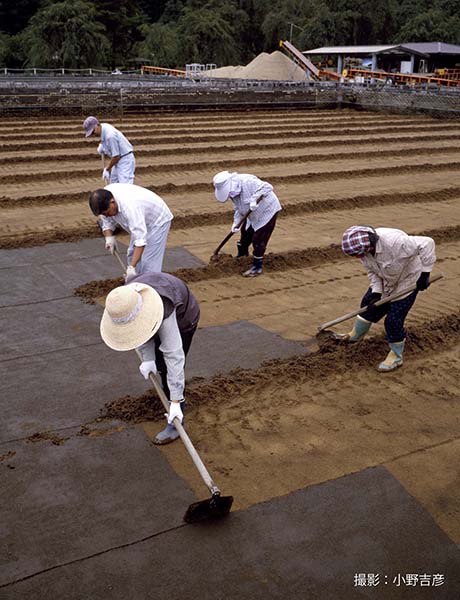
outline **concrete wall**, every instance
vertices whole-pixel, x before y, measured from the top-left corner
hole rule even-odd
[[[426,88],[338,84],[330,82],[272,82],[232,80],[197,82],[186,80],[168,82],[135,80],[73,81],[39,80],[15,80],[0,78],[0,116],[12,116],[37,114],[43,117],[58,115],[75,115],[82,116],[105,109],[103,113],[117,115],[164,110],[195,110],[281,107],[354,107],[360,109],[375,109],[400,112],[424,112],[445,116],[458,116],[460,112],[460,89],[450,88]]]

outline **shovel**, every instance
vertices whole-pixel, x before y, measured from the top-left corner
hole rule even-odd
[[[371,306],[366,306],[352,312],[346,314],[338,318],[323,324],[318,327],[318,334],[330,327],[337,324],[350,319],[366,311]],[[371,305],[372,307],[379,306],[397,299],[402,297],[416,289],[416,285],[399,292],[393,294],[378,301]],[[442,274],[438,274],[431,278],[429,282],[431,286],[431,284],[443,278],[445,276]],[[336,336],[340,335],[332,332]]]
[[[209,499],[196,502],[191,504],[188,508],[183,518],[186,523],[195,523],[207,519],[224,517],[229,514],[233,501],[233,496],[222,496],[220,491],[213,481],[210,475],[182,425],[179,419],[176,417],[173,424],[176,428],[185,447],[196,467],[203,481],[208,488],[211,494]],[[167,413],[169,412],[169,402],[156,375],[150,373],[149,378]],[[126,268],[116,248],[114,254],[125,273]],[[142,362],[142,357],[138,349],[135,349],[136,353]]]
[[[222,241],[214,251],[212,257],[211,255],[211,260],[215,260],[219,252],[222,248],[229,240],[234,234],[235,233],[231,231]],[[239,230],[243,224],[251,213],[252,211],[250,210],[246,212],[246,213],[238,223],[237,226]],[[257,199],[256,203],[259,204],[263,196],[261,196],[261,197]]]

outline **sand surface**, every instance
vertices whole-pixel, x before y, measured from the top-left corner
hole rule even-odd
[[[276,51],[272,53],[267,53],[263,52],[256,57],[247,65],[231,66],[220,67],[207,72],[208,76],[217,77],[246,79],[267,80],[275,80],[300,81],[308,79],[307,73],[293,61],[280,51]]]
[[[225,490],[232,490],[238,508],[375,465],[385,465],[431,514],[457,544],[460,538],[460,488],[456,466],[460,458],[459,348],[460,246],[460,121],[439,121],[423,116],[381,115],[343,111],[288,111],[181,114],[132,117],[112,124],[120,127],[134,144],[138,163],[136,183],[157,191],[176,215],[167,246],[184,248],[207,263],[202,269],[185,269],[180,272],[200,301],[202,309],[201,327],[230,324],[244,320],[290,340],[304,341],[313,354],[273,363],[253,372],[242,369],[231,376],[190,382],[187,428],[200,453]],[[87,205],[88,192],[102,185],[96,143],[82,138],[80,118],[60,119],[58,125],[47,120],[14,118],[0,123],[0,248],[15,248],[100,235]],[[368,281],[359,263],[341,255],[338,246],[344,228],[360,223],[401,228],[413,234],[430,234],[437,243],[436,273],[442,272],[445,278],[420,295],[407,323],[410,332],[403,369],[382,376],[374,367],[387,353],[381,324],[373,328],[371,338],[353,349],[341,347],[319,348],[315,336],[318,325],[357,308]],[[255,174],[273,183],[284,208],[268,248],[265,274],[249,281],[240,275],[248,263],[234,261],[235,238],[224,247],[220,261],[209,263],[210,256],[231,227],[231,207],[215,202],[211,183],[214,173],[226,169]],[[163,449],[174,468],[195,487],[200,486],[180,444]],[[116,284],[101,273],[100,281],[89,283],[81,293],[90,301],[102,296]],[[142,398],[114,399],[119,415],[129,418]],[[145,421],[148,436],[158,431],[158,421]],[[346,332],[349,323],[336,328]]]

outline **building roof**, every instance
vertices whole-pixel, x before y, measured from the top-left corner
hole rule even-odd
[[[435,54],[449,54],[460,55],[460,46],[441,42],[426,42],[421,43],[408,43],[403,45],[410,49],[430,55]]]
[[[388,54],[425,54],[425,51],[410,47],[415,45],[403,44],[405,45],[382,45],[360,46],[345,46],[325,47],[317,48],[312,50],[304,51],[303,54],[308,55],[331,55],[335,54],[340,55],[361,55],[368,56],[374,54],[379,54],[383,53]]]
[[[406,43],[399,45],[380,45],[358,46],[344,46],[322,47],[302,52],[305,55],[360,55],[369,56],[373,54],[409,54],[426,55],[441,54],[460,55],[460,46],[441,42],[423,42],[419,43]]]

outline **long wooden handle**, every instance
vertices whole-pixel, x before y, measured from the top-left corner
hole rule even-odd
[[[205,484],[208,488],[213,496],[215,494],[220,494],[220,491],[213,481],[209,473],[192,443],[189,437],[177,416],[174,420],[174,424],[189,454]],[[155,390],[167,413],[169,413],[169,402],[156,375],[150,373],[149,378],[154,387]],[[126,268],[117,250],[115,248],[114,254],[123,270],[124,274],[126,272]],[[137,355],[142,362],[142,356],[139,350],[135,349]]]
[[[234,234],[235,233],[231,231],[222,241],[216,249],[214,250],[213,255],[213,256],[217,256],[219,252],[222,248]]]
[[[338,318],[323,324],[318,327],[318,332],[328,328],[336,324],[340,323],[360,314],[368,310],[369,306],[366,306],[359,309],[346,314]],[[412,286],[412,287],[396,293],[382,299],[378,301],[370,306],[379,306],[397,299],[402,297],[416,289],[416,286]],[[430,278],[430,284],[435,282],[443,278],[444,276],[442,273]]]
[[[222,248],[234,234],[232,230],[222,241],[217,248],[213,251],[213,256],[216,256]],[[244,216],[239,222],[237,225],[239,229],[240,228],[246,220],[249,215],[252,211],[248,211]]]
[[[222,248],[234,234],[235,233],[231,231],[222,241],[217,248],[213,251],[213,256],[216,256]],[[246,212],[246,213],[237,225],[238,229],[241,227],[251,213],[252,211],[250,210]],[[261,196],[257,199],[256,203],[259,204],[263,196]]]
[[[213,495],[217,493],[220,494],[220,491],[213,481],[207,469],[193,445],[180,420],[176,417],[174,420],[174,425],[178,432],[189,454],[205,484]],[[150,373],[149,378],[167,413],[169,413],[169,402],[157,377],[157,376]],[[142,362],[142,357],[140,351],[136,349],[136,353]]]

